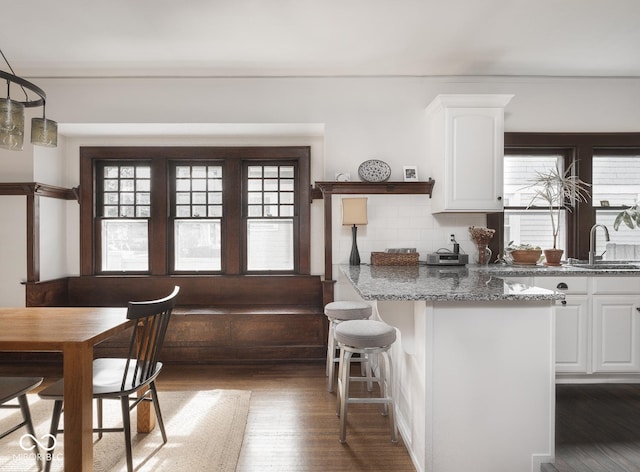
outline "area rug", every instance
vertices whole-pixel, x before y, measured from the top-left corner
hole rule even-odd
[[[133,458],[134,468],[136,472],[167,471],[213,471],[226,472],[235,471],[243,439],[249,408],[251,391],[231,390],[212,390],[206,391],[159,392],[159,399],[169,442],[163,445],[160,430],[156,427],[150,434],[139,434],[135,432],[135,409],[132,413]],[[94,472],[115,472],[126,471],[126,464],[123,433],[105,433],[100,441],[94,434]],[[38,471],[35,459],[20,446],[20,439],[27,430],[21,429],[0,442],[0,471]],[[28,395],[37,438],[41,437],[48,433],[53,402],[41,400],[35,395]],[[104,401],[104,427],[121,427],[120,405],[118,401]],[[21,420],[19,410],[0,410],[0,431],[4,431]],[[52,465],[52,471],[63,471],[63,437],[59,434]],[[29,446],[24,440],[22,445]]]

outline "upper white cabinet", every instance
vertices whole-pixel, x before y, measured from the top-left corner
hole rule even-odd
[[[428,129],[427,133],[429,154],[428,159],[429,172],[438,183],[434,188],[432,196],[432,213],[453,212],[496,212],[502,210],[504,138],[504,109],[514,95],[487,94],[455,95],[438,95],[427,108]]]

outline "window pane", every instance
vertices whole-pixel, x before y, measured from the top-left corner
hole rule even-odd
[[[104,177],[107,178],[117,178],[119,174],[119,170],[118,166],[105,166],[104,169]]]
[[[222,207],[214,210],[207,210],[208,205],[222,205],[222,166],[218,165],[205,166],[207,165],[187,166],[176,166],[175,216],[182,217],[204,218],[213,214],[218,217],[220,215]]]
[[[261,178],[262,176],[262,166],[248,166],[248,174],[249,178]]]
[[[278,189],[278,180],[272,179],[267,179],[269,180],[264,180],[264,190],[267,191],[277,191]]]
[[[109,179],[104,181],[104,189],[107,191],[118,191],[118,180],[113,180]]]
[[[102,252],[102,271],[148,271],[148,227],[147,220],[102,220],[102,239],[103,243]]]
[[[176,174],[177,178],[189,178],[190,176],[190,166],[176,166]]]
[[[293,239],[293,219],[261,219],[247,221],[247,235],[248,243],[247,252],[248,256],[247,269],[251,271],[266,270],[293,270],[294,266]]]
[[[248,197],[249,204],[261,204],[262,202],[262,193],[256,192],[249,192]]]
[[[247,167],[246,213],[248,218],[247,223],[247,271],[280,270],[294,270],[293,216],[295,216],[294,202],[295,198],[293,191],[295,187],[295,166],[263,165],[265,166],[252,165]]]
[[[559,161],[562,171],[562,156],[538,156],[516,155],[505,155],[504,162],[504,203],[505,207],[512,206],[528,206],[536,191],[532,188],[527,188],[535,178],[538,172],[544,172],[550,169],[554,169]],[[545,202],[534,202],[543,206]]]
[[[221,231],[220,220],[175,220],[175,269],[181,271],[217,271],[221,270],[221,248],[220,239]]]
[[[218,205],[210,205],[208,208],[208,216],[218,218],[222,217],[222,206]]]
[[[601,201],[608,201],[610,206],[627,206],[634,205],[640,197],[640,156],[613,156],[599,155],[593,157],[593,179],[592,194],[594,207],[601,206]]]
[[[252,205],[248,206],[248,216],[251,217],[257,217],[262,216],[262,206],[255,205]]]
[[[292,179],[294,176],[294,167],[292,166],[281,166],[280,169],[280,177],[283,178],[287,178]]]
[[[281,205],[280,208],[280,216],[285,216],[290,217],[294,216],[294,207],[291,205]]]
[[[640,260],[640,248],[637,248],[639,241],[638,229],[631,229],[622,223],[617,232],[613,228],[613,224],[619,210],[606,210],[596,209],[596,224],[601,224],[607,226],[609,233],[610,239],[607,243],[604,232],[600,229],[596,230],[596,255],[602,255],[605,260]]]
[[[278,167],[276,166],[265,166],[264,169],[264,177],[269,178],[277,178],[278,176]]]
[[[505,210],[504,215],[505,219],[504,236],[505,245],[512,241],[516,244],[530,244],[544,249],[553,247],[552,226],[551,220],[547,211],[543,210]],[[560,229],[557,244],[557,249],[566,249],[566,237],[565,220],[566,212],[562,210],[560,218]]]
[[[132,218],[150,214],[150,167],[146,165],[110,165],[104,167],[103,175],[111,177],[103,180],[102,207],[97,210],[101,217],[111,217]]]

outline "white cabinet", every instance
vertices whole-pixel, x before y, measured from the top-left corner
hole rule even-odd
[[[640,278],[632,277],[594,277],[592,281],[593,305],[593,372],[640,372]]]
[[[591,277],[552,277],[536,276],[531,283],[535,286],[565,292],[566,300],[557,304],[555,309],[556,369],[558,381],[578,382],[627,381],[637,376],[640,370],[640,277],[595,276]]]
[[[640,296],[621,296],[593,295],[593,304],[594,372],[640,372],[640,314],[637,309],[640,305]]]
[[[555,333],[556,347],[556,372],[563,373],[587,373],[590,369],[589,357],[590,315],[588,289],[588,279],[584,277],[535,277],[534,285],[543,288],[560,291],[566,294],[566,299],[555,306],[556,329]]]
[[[556,319],[556,372],[588,373],[589,369],[588,345],[589,331],[589,298],[585,295],[567,295],[565,301],[556,307],[555,311]]]
[[[502,210],[504,138],[504,108],[514,95],[490,95],[438,95],[427,108],[429,161],[427,165],[437,183],[432,194],[432,213],[453,212],[494,212]]]

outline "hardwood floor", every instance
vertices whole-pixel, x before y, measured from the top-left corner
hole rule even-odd
[[[326,391],[326,379],[322,362],[301,364],[201,366],[197,365],[166,365],[158,381],[158,390],[243,389],[252,391],[251,405],[242,452],[238,464],[238,472],[249,472],[271,470],[280,472],[329,471],[415,471],[401,437],[398,445],[391,444],[388,419],[380,415],[376,405],[351,405],[346,445],[338,442],[339,421],[335,414],[335,395]],[[556,462],[543,467],[543,472],[640,472],[640,385],[622,384],[597,385],[558,385],[556,413]],[[0,374],[14,374],[24,372],[47,376],[47,380],[61,376],[60,369],[44,365],[30,367],[0,365]]]
[[[416,471],[401,438],[397,444],[391,444],[388,418],[380,415],[380,407],[376,405],[350,405],[346,444],[339,444],[339,420],[335,413],[335,394],[327,393],[324,363],[244,366],[165,366],[158,382],[159,390],[198,389],[244,389],[252,391],[251,404],[243,446],[237,467],[238,472],[248,472],[272,470],[280,472],[324,471]]]
[[[557,402],[556,411],[556,460],[552,467],[546,465],[543,471],[554,472],[640,472],[640,385],[630,384],[604,384],[602,385],[558,385],[556,391]]]
[[[162,402],[162,391],[224,389],[252,390],[252,395],[242,451],[238,463],[237,472],[261,472],[270,470],[279,472],[374,471],[415,472],[414,466],[400,437],[397,445],[392,443],[388,418],[381,415],[379,405],[349,405],[347,444],[339,444],[339,420],[335,413],[336,396],[326,391],[325,363],[311,363],[218,366],[208,365],[165,365],[157,383]],[[41,365],[27,367],[30,373],[48,377],[44,384],[62,374],[59,369]],[[0,364],[0,374],[10,374],[28,370],[23,365],[19,371],[14,367]]]

